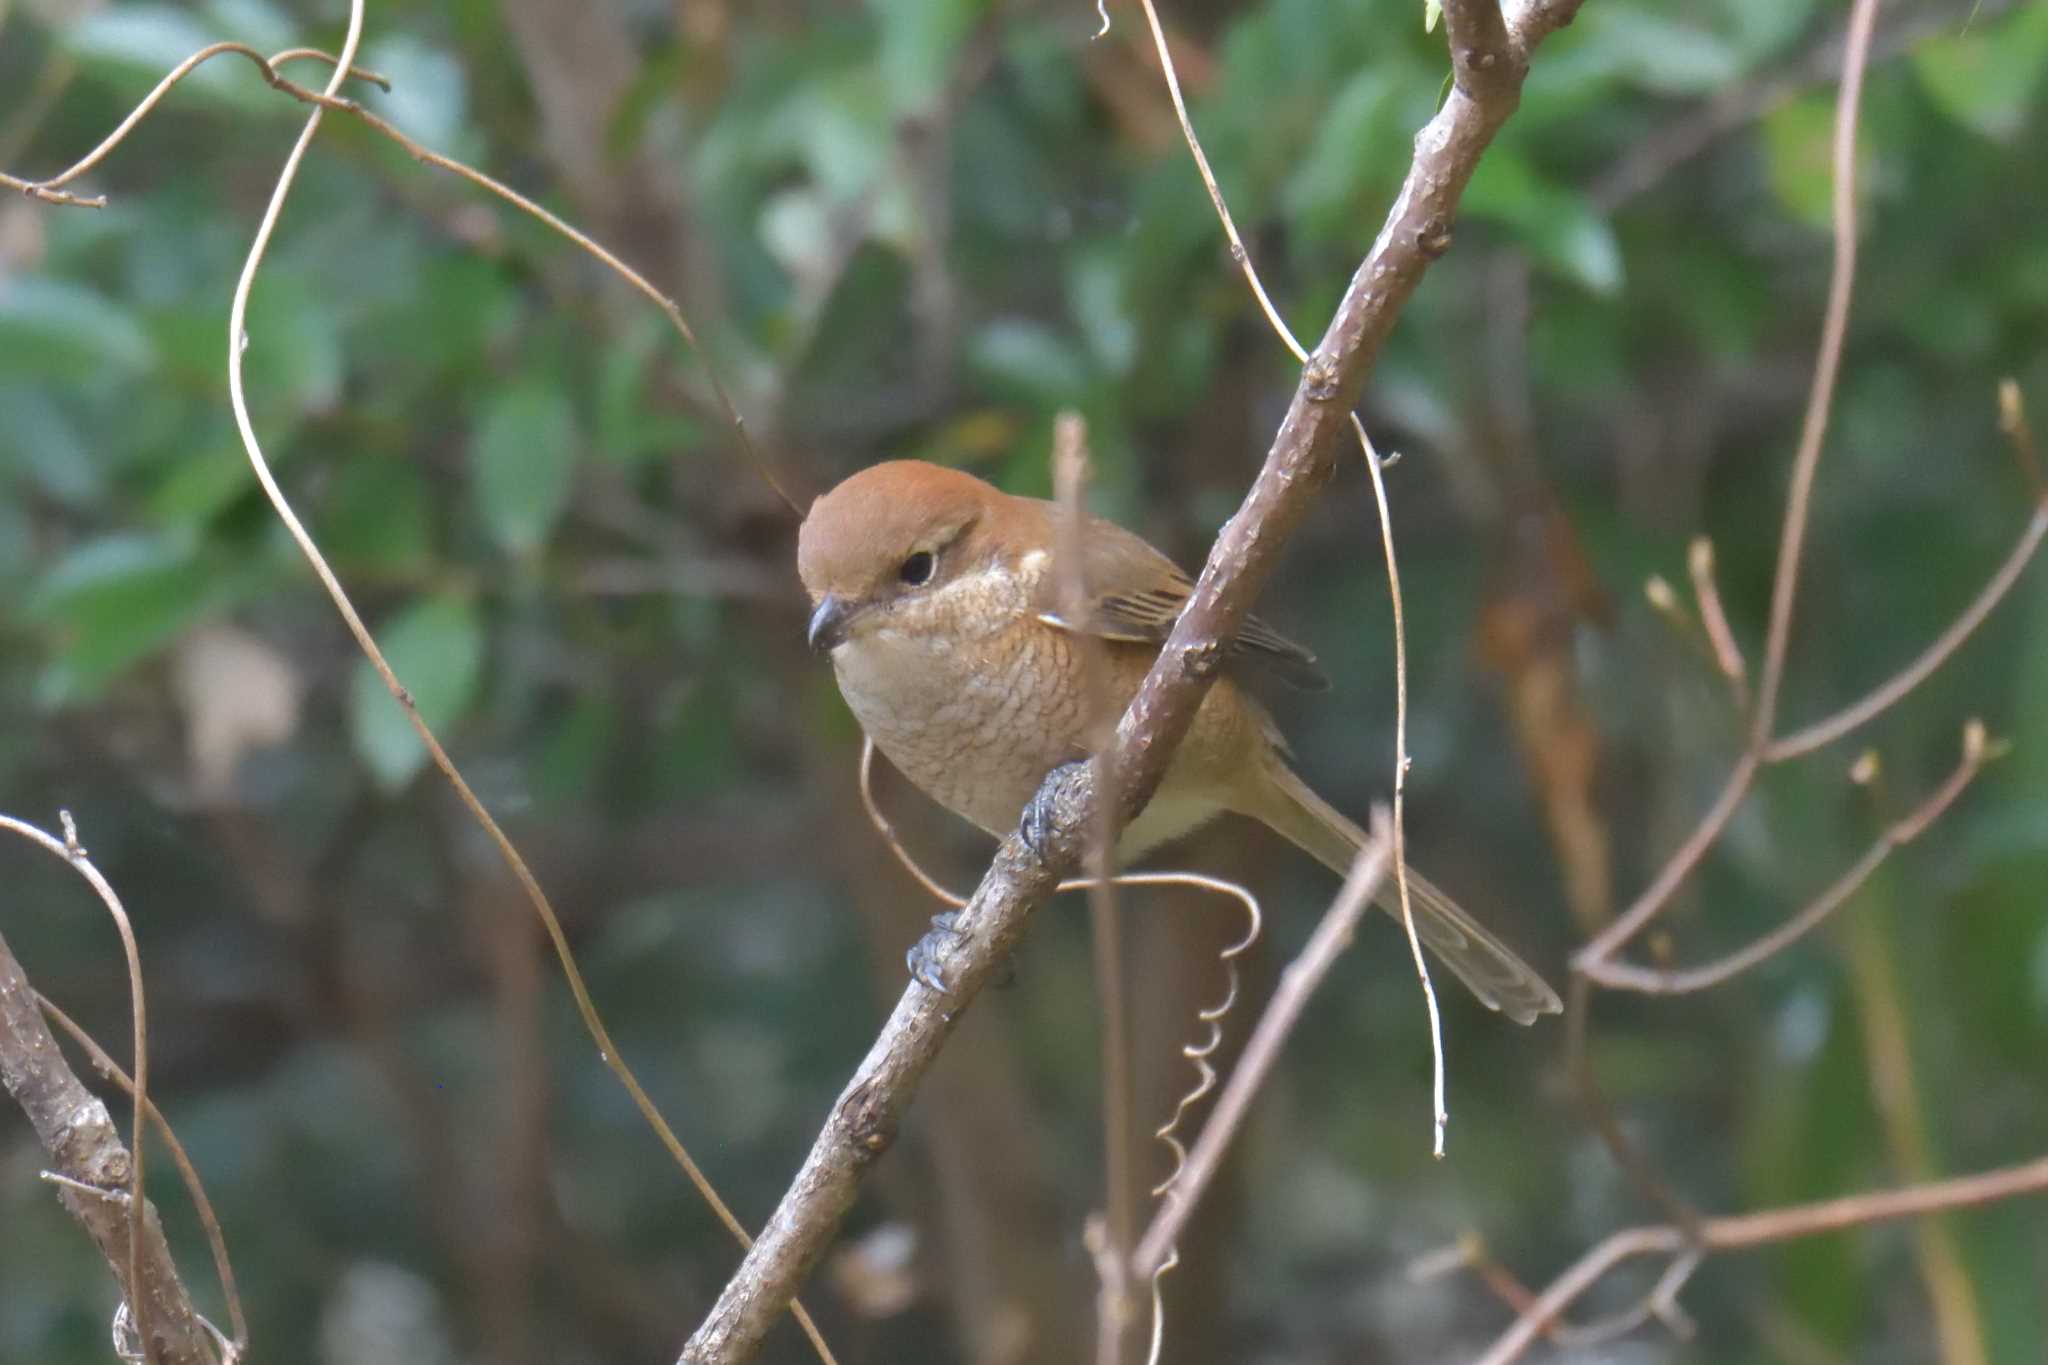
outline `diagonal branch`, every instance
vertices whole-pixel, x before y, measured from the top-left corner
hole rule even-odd
[[[1786,921],[1740,948],[1700,966],[1676,969],[1645,967],[1617,959],[1588,963],[1584,975],[1606,987],[1655,995],[1689,994],[1712,988],[1771,957],[1809,933],[1855,895],[1895,849],[1915,839],[1948,809],[1986,764],[2000,753],[1979,721],[1972,720],[1965,729],[1962,756],[1953,772],[1913,811],[1891,824],[1837,880]]]
[[[164,1365],[211,1365],[216,1360],[208,1332],[176,1271],[154,1205],[132,1201],[127,1186],[135,1165],[106,1106],[86,1089],[64,1059],[42,1015],[38,997],[4,940],[0,940],[0,1080],[29,1118],[49,1158],[60,1199],[100,1249],[121,1290],[130,1323],[137,1319],[136,1307],[146,1306],[146,1358]]]
[[[1639,1256],[1664,1255],[1682,1264],[1687,1260],[1828,1234],[1886,1221],[1969,1208],[2048,1192],[2048,1156],[2014,1166],[1891,1190],[1861,1193],[1825,1201],[1704,1220],[1695,1239],[1670,1225],[1636,1227],[1616,1233],[1590,1250],[1523,1309],[1514,1322],[1480,1358],[1479,1365],[1509,1365],[1614,1267]]]
[[[1232,637],[1333,467],[1339,442],[1374,360],[1429,265],[1447,249],[1457,205],[1486,148],[1516,106],[1529,51],[1576,13],[1581,0],[1528,0],[1511,8],[1495,74],[1453,88],[1441,109],[1417,136],[1410,172],[1374,246],[1358,268],[1303,376],[1245,503],[1220,535],[1185,610],[1121,723],[1106,767],[1119,818],[1132,816],[1151,797],[1222,660],[1222,642]],[[1040,853],[1014,835],[1003,842],[939,963],[952,987],[944,995],[912,983],[838,1101],[771,1220],[679,1358],[688,1365],[740,1362],[754,1357],[769,1327],[826,1248],[874,1160],[891,1145],[909,1100],[952,1025],[1022,933],[1026,919],[1077,862],[1096,797],[1090,771],[1066,769],[1040,793],[1055,819]],[[1492,8],[1492,0],[1461,0],[1447,9]]]

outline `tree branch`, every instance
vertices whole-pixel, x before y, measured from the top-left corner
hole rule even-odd
[[[1448,248],[1456,207],[1485,149],[1517,105],[1528,52],[1575,14],[1582,0],[1528,0],[1511,8],[1503,41],[1483,79],[1461,80],[1417,139],[1409,175],[1374,246],[1356,271],[1321,342],[1309,361],[1255,484],[1216,542],[1186,609],[1122,720],[1105,768],[1122,820],[1144,808],[1223,660],[1221,642],[1232,637],[1334,465],[1338,443],[1378,351],[1429,265]],[[943,996],[913,982],[831,1112],[803,1165],[758,1240],[680,1356],[685,1365],[725,1365],[749,1359],[832,1237],[869,1166],[890,1146],[912,1094],[952,1025],[1020,935],[1028,916],[1077,862],[1095,799],[1090,770],[1063,769],[1040,792],[1055,821],[1040,851],[1014,835],[1003,842],[939,963],[952,987]],[[1448,6],[1452,34],[1478,34],[1483,22],[1463,10],[1493,9],[1492,0],[1458,0]],[[1483,56],[1484,44],[1457,43]]]
[[[1705,1220],[1695,1242],[1674,1225],[1640,1227],[1617,1232],[1585,1254],[1531,1303],[1481,1357],[1478,1365],[1508,1365],[1613,1267],[1636,1256],[1661,1254],[1679,1257],[1736,1251],[1826,1234],[1884,1221],[1972,1207],[2048,1192],[2048,1156],[2021,1165],[1894,1190],[1863,1193],[1820,1202]]]
[[[131,1262],[129,1182],[133,1161],[105,1104],[87,1090],[65,1060],[42,1015],[36,993],[5,942],[0,937],[0,1080],[28,1117],[50,1160],[59,1199],[100,1249],[128,1305],[143,1304],[149,1339],[144,1345],[145,1358],[166,1365],[214,1365],[211,1337],[176,1271],[154,1206],[144,1201],[140,1235]]]

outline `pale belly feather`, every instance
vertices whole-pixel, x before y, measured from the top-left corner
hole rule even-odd
[[[1085,756],[1084,716],[1072,689],[1042,687],[1039,679],[1066,675],[1074,666],[1072,637],[1030,621],[1016,630],[969,641],[903,628],[892,622],[879,622],[833,650],[832,659],[842,693],[864,730],[890,762],[933,799],[998,838],[1015,829],[1024,807],[1052,767]],[[1161,793],[1128,828],[1118,847],[1125,862],[1214,818],[1225,805],[1205,789],[1211,784],[1186,781],[1188,764],[1178,759]],[[1204,704],[1204,721],[1217,709]],[[1128,700],[1120,687],[1116,705]]]

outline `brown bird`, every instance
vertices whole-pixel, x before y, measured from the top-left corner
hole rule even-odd
[[[815,501],[799,533],[798,568],[812,602],[809,643],[830,653],[842,694],[870,738],[900,771],[941,804],[998,838],[1015,825],[1048,771],[1086,756],[1087,707],[1077,630],[1101,638],[1110,698],[1120,712],[1134,695],[1192,590],[1190,577],[1143,539],[1111,523],[1090,518],[1081,541],[1088,619],[1077,623],[1060,608],[1062,581],[1054,559],[1058,510],[1051,502],[1010,495],[967,473],[918,461],[892,461],[858,472]],[[1262,668],[1297,686],[1327,686],[1312,654],[1254,618],[1247,620],[1152,801],[1125,829],[1116,854],[1125,863],[1229,810],[1259,820],[1344,876],[1366,837],[1356,825],[1314,793],[1289,766],[1287,749],[1268,713],[1230,674]],[[1442,892],[1410,869],[1409,884],[1417,934],[1486,1004],[1523,1024],[1561,1008],[1557,996],[1535,972]],[[1389,881],[1377,902],[1399,918],[1399,893]]]

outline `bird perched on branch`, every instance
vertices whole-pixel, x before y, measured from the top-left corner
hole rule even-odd
[[[967,473],[919,461],[892,461],[858,472],[815,501],[799,533],[798,567],[812,602],[809,643],[830,653],[841,692],[867,734],[900,771],[942,805],[998,838],[1014,826],[1051,769],[1086,757],[1091,714],[1082,632],[1102,642],[1092,656],[1108,675],[1100,690],[1120,713],[1134,695],[1192,591],[1193,583],[1171,560],[1130,531],[1091,517],[1080,538],[1086,620],[1062,610],[1062,568],[1054,561],[1060,510],[1051,502],[1010,495]],[[1229,645],[1225,674],[1214,683],[1151,802],[1123,831],[1116,854],[1125,863],[1229,810],[1261,821],[1344,877],[1367,836],[1298,777],[1271,717],[1230,675],[1260,668],[1298,687],[1327,686],[1312,654],[1252,618]],[[1535,972],[1442,892],[1410,869],[1409,886],[1417,936],[1489,1006],[1524,1024],[1561,1008],[1557,996]],[[1390,878],[1378,892],[1378,905],[1400,917],[1399,892]]]

